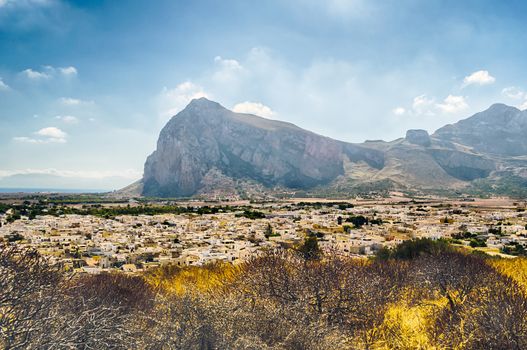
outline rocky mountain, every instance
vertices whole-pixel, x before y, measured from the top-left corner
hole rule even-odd
[[[348,158],[354,161],[363,161],[377,169],[381,169],[384,164],[383,155],[380,151],[338,141],[309,132],[289,123],[266,119],[252,115],[235,113],[214,102],[201,98],[192,101],[185,109],[172,118],[162,130],[159,137],[156,151],[146,160],[143,181],[143,195],[151,196],[176,197],[193,195],[206,185],[203,181],[212,170],[230,178],[252,180],[267,187],[276,187],[305,189],[329,183],[337,177],[344,174],[343,159]]]
[[[324,196],[340,196],[362,191],[412,190],[429,191],[471,191],[484,188],[495,188],[504,179],[527,179],[527,112],[503,105],[493,105],[487,110],[455,124],[446,126],[429,135],[425,130],[409,130],[405,137],[391,142],[371,141],[360,144],[347,143],[315,134],[289,123],[262,118],[254,115],[235,113],[214,102],[201,98],[192,101],[186,108],[171,119],[161,131],[155,151],[146,160],[143,180],[127,189],[139,190],[143,196],[182,197],[220,192],[246,194],[251,191],[271,191],[293,192]]]
[[[527,111],[521,111],[517,108],[501,104],[494,104],[490,108],[471,117],[460,121],[454,124],[445,126],[439,129],[434,133],[434,137],[447,141],[459,143],[470,147],[477,152],[493,154],[503,156],[518,156],[527,155]]]

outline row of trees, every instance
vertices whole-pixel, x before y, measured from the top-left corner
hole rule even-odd
[[[454,250],[444,242],[418,240],[408,242],[372,260],[348,258],[329,251],[324,254],[305,243],[300,249],[270,251],[237,266],[226,264],[181,268],[167,266],[140,276],[109,274],[73,276],[64,274],[59,266],[53,265],[33,251],[4,247],[0,252],[0,323],[1,347],[8,349],[324,349],[411,349],[419,348],[512,349],[527,349],[527,289],[508,267],[506,273],[499,272],[506,266],[527,266],[500,260],[496,262],[487,258]]]
[[[68,205],[55,205],[51,206],[47,203],[43,202],[33,203],[26,201],[21,204],[8,205],[0,204],[0,213],[5,213],[10,209],[14,212],[7,219],[11,221],[17,220],[26,215],[29,219],[33,219],[39,215],[47,215],[58,216],[68,214],[85,215],[89,215],[107,218],[113,218],[117,216],[128,215],[190,214],[204,215],[215,214],[222,212],[235,212],[242,211],[241,215],[252,219],[265,218],[264,214],[260,212],[251,210],[249,206],[204,206],[194,207],[171,205],[140,205],[132,206],[128,205],[112,206],[104,206],[100,204],[90,205],[83,205],[81,208]]]

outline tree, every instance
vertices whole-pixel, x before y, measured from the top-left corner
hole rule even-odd
[[[480,239],[475,238],[471,238],[473,239],[470,239],[470,245],[472,248],[481,247],[486,247],[487,245],[485,241]]]
[[[365,217],[361,215],[357,215],[359,216],[351,216],[346,219],[346,222],[351,222],[356,228],[360,228],[364,225],[368,223],[368,219]]]
[[[322,252],[318,244],[318,241],[316,235],[308,235],[310,236],[306,237],[303,243],[298,249],[298,250],[306,260],[316,260],[321,258]]]
[[[270,223],[267,223],[267,224],[264,234],[265,237],[268,238],[272,236],[273,236],[273,229]]]
[[[398,245],[392,250],[386,248],[378,250],[377,258],[381,260],[391,258],[406,260],[414,259],[424,255],[428,255],[437,254],[451,250],[449,244],[443,240],[434,240],[427,238],[419,238],[417,239],[407,240]]]
[[[28,249],[21,249],[14,247],[0,246],[0,344],[2,348],[14,349],[37,348],[41,337],[46,334],[47,325],[54,317],[54,307],[60,300],[60,295],[55,291],[62,278],[59,267],[48,264],[47,260],[35,251]]]
[[[454,222],[455,221],[447,216],[444,216],[446,217],[440,219],[440,223],[445,224],[450,224]]]
[[[11,349],[49,349],[64,348],[100,349],[110,347],[116,349],[127,349],[133,347],[133,335],[135,331],[135,324],[143,320],[142,311],[151,308],[152,294],[148,286],[138,277],[133,278],[123,275],[108,276],[106,275],[74,277],[65,275],[61,265],[53,264],[37,252],[29,249],[2,246],[0,252],[0,348]]]

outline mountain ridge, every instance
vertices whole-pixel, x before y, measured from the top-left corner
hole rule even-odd
[[[494,104],[488,109],[456,123],[444,126],[431,135],[425,130],[408,130],[406,137],[391,141],[370,141],[362,143],[350,143],[323,136],[301,128],[291,123],[259,117],[255,115],[232,112],[216,102],[202,98],[191,101],[187,107],[170,119],[160,133],[156,149],[147,159],[142,180],[139,187],[142,195],[160,197],[186,197],[221,190],[222,186],[229,187],[231,192],[252,183],[271,191],[278,188],[291,192],[327,191],[338,194],[352,193],[352,189],[379,183],[395,189],[439,190],[460,191],[471,188],[475,180],[499,180],[501,172],[514,176],[522,175],[527,167],[527,163],[521,159],[511,163],[510,159],[527,153],[527,112],[501,104]],[[496,120],[519,129],[517,133],[491,125]],[[479,133],[493,140],[492,132],[508,137],[490,142],[483,140]],[[225,181],[213,184],[219,178]]]

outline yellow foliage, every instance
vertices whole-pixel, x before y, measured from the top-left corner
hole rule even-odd
[[[447,303],[445,298],[435,300],[423,301],[417,305],[409,305],[403,298],[401,302],[391,305],[386,312],[384,316],[384,322],[380,327],[379,340],[375,345],[375,349],[438,349],[428,335],[428,329],[434,321],[434,316],[438,309],[445,307]]]
[[[196,266],[177,267],[172,265],[163,266],[149,272],[146,276],[147,282],[157,288],[159,288],[166,292],[181,295],[189,293],[202,292],[213,292],[218,290],[227,282],[233,281],[237,274],[239,269],[231,264],[227,263],[215,263],[210,265],[200,267]]]
[[[498,271],[514,280],[516,282],[523,288],[527,295],[527,258],[518,258],[511,259],[501,258],[503,259],[490,260],[490,264]]]

